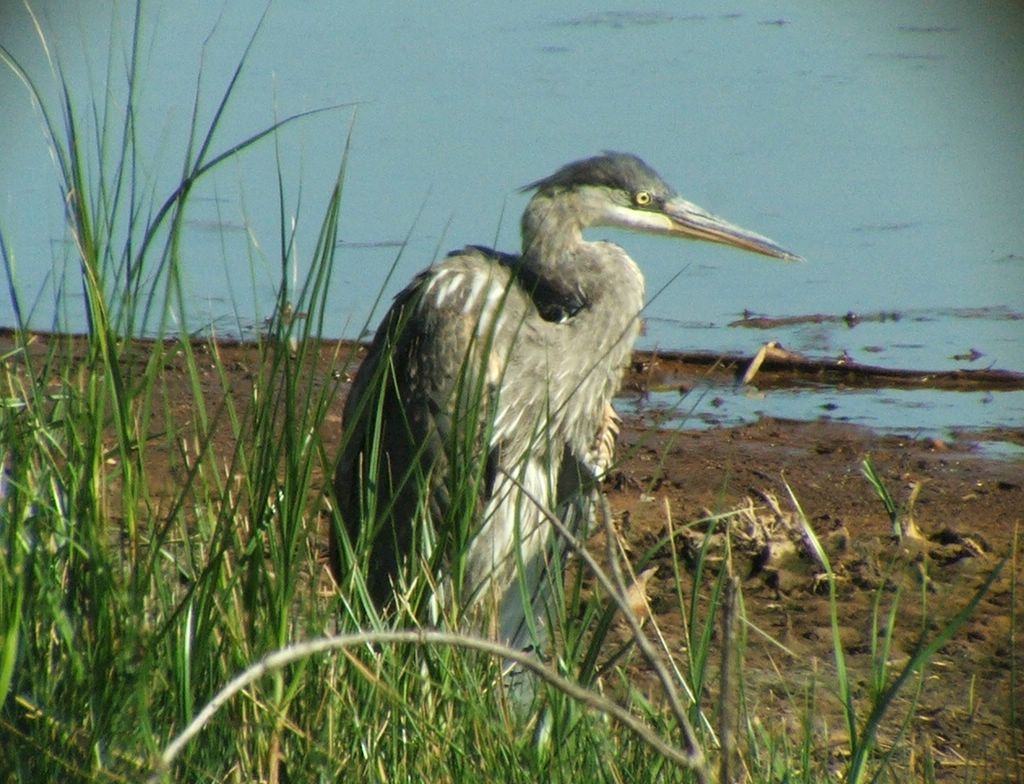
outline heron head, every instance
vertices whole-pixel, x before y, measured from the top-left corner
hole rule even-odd
[[[795,260],[800,258],[764,236],[733,224],[682,198],[644,161],[632,154],[608,152],[601,155],[567,164],[552,175],[526,186],[523,191],[536,190],[537,196],[552,203],[564,202],[582,229],[591,226],[611,226],[635,231],[716,242],[780,259]]]

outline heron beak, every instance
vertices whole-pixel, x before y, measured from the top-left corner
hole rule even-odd
[[[679,197],[675,197],[665,203],[663,210],[671,225],[667,233],[672,235],[715,242],[772,257],[787,260],[802,260],[801,257],[786,250],[768,238],[730,223]]]

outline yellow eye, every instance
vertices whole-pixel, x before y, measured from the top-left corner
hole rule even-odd
[[[644,207],[648,206],[652,203],[653,197],[648,191],[639,191],[634,194],[634,201],[637,206]]]

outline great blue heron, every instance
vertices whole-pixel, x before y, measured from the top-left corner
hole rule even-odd
[[[451,572],[438,578],[438,588],[478,614],[472,623],[512,645],[524,646],[537,592],[544,577],[553,530],[546,515],[553,513],[577,529],[588,522],[595,486],[609,465],[618,422],[611,405],[639,329],[639,316],[644,303],[644,276],[618,244],[583,239],[587,227],[604,226],[713,241],[778,258],[796,258],[770,240],[731,224],[680,198],[645,162],[630,154],[609,153],[570,164],[522,189],[535,191],[522,216],[522,256],[514,256],[479,247],[465,247],[423,272],[396,297],[356,375],[344,411],[344,444],[335,479],[338,506],[350,542],[369,549],[366,578],[373,597],[383,605],[402,584],[405,566],[414,561],[437,564]],[[332,538],[332,565],[340,577],[343,547],[336,531]]]

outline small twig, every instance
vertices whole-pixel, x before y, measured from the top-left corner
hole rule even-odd
[[[735,753],[735,740],[733,732],[733,707],[730,701],[731,679],[734,663],[735,628],[737,579],[733,571],[731,552],[726,561],[727,576],[724,587],[724,599],[721,618],[722,634],[719,704],[719,735],[721,747],[719,784],[728,784],[732,781],[730,770]]]
[[[751,383],[767,356],[770,349],[778,347],[778,343],[774,341],[770,341],[762,346],[749,364],[740,380],[740,385],[747,385]]]
[[[309,656],[366,645],[387,644],[444,645],[474,650],[515,662],[575,700],[616,719],[658,753],[684,767],[692,769],[706,782],[702,759],[669,744],[635,716],[610,700],[563,677],[533,656],[489,640],[443,631],[422,629],[366,632],[325,637],[295,644],[271,653],[239,674],[223,687],[195,717],[166,747],[155,764],[148,780],[149,784],[159,782],[183,748],[205,727],[220,708],[239,692],[264,676]]]

